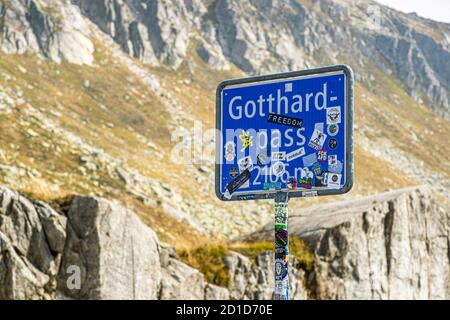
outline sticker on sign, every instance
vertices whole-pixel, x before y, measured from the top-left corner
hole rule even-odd
[[[289,162],[298,158],[305,155],[305,149],[306,148],[302,147],[298,149],[293,151],[286,155],[286,160]]]
[[[316,195],[334,195],[348,192],[353,184],[353,74],[348,66],[332,66],[318,69],[223,81],[218,87],[216,97],[216,193],[219,199],[224,200],[261,199],[274,198],[276,191],[289,192],[289,198]],[[294,189],[292,181],[296,182]]]

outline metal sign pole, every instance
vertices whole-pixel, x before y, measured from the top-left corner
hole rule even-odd
[[[280,192],[282,191],[276,193],[275,202],[275,285],[274,300],[288,300],[289,283],[288,274],[288,263],[289,259],[288,246],[289,241],[288,236],[288,192]]]

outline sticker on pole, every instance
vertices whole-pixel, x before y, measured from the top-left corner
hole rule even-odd
[[[242,200],[274,198],[277,191],[289,192],[289,198],[316,195],[334,195],[348,192],[353,184],[353,73],[348,66],[334,66],[318,69],[224,81],[218,86],[216,98],[216,194],[220,200]]]

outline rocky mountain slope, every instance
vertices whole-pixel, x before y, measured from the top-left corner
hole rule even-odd
[[[161,243],[153,230],[144,225],[135,214],[124,208],[99,198],[77,196],[70,201],[67,208],[59,213],[41,201],[31,201],[18,193],[5,188],[0,188],[0,299],[245,299],[271,299],[273,292],[273,251],[262,252],[253,259],[232,251],[222,257],[229,279],[227,288],[205,282],[204,274],[180,261],[173,247]],[[311,269],[305,269],[294,256],[290,260],[291,299],[317,298],[322,299],[450,299],[450,215],[437,205],[426,188],[411,188],[353,201],[315,207],[301,213],[292,215],[290,227],[294,235],[304,239],[314,254],[315,261]],[[269,226],[251,237],[272,237],[273,226]]]
[[[250,1],[216,0],[155,1],[77,0],[0,0],[0,129],[2,133],[0,149],[0,182],[9,187],[32,193],[34,198],[50,199],[74,193],[105,197],[136,211],[146,224],[150,225],[164,241],[179,246],[197,245],[211,239],[234,239],[271,221],[273,208],[266,202],[250,202],[243,204],[223,204],[216,200],[213,191],[213,165],[214,89],[221,80],[244,75],[298,69],[334,63],[347,63],[353,67],[356,75],[355,163],[356,185],[347,198],[418,184],[428,184],[441,202],[448,206],[449,197],[450,147],[443,138],[450,134],[449,115],[449,74],[446,62],[449,58],[449,25],[397,12],[369,1],[320,0]],[[331,198],[292,201],[292,207],[337,199]],[[179,157],[180,146],[187,152],[191,162]]]
[[[62,59],[81,64],[92,64],[94,47],[89,30],[81,15],[88,17],[102,32],[110,36],[127,53],[150,65],[166,65],[178,69],[184,60],[190,60],[188,47],[195,42],[198,55],[214,69],[227,69],[231,63],[247,73],[300,69],[319,62],[336,63],[346,55],[352,56],[355,68],[365,71],[375,60],[382,70],[402,81],[406,90],[419,100],[428,99],[436,112],[448,118],[449,108],[450,71],[445,63],[450,57],[450,26],[410,15],[404,15],[370,1],[317,0],[309,1],[249,1],[244,3],[234,0],[205,1],[197,0],[182,1],[166,0],[162,1],[72,0],[72,6],[60,1],[29,1],[7,0],[2,7],[3,29],[2,49],[8,53],[39,52],[59,63]],[[369,72],[361,72],[361,76],[370,82]]]

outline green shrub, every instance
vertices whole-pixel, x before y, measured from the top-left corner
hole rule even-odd
[[[253,242],[249,243],[242,243],[234,244],[230,245],[230,250],[240,253],[250,258],[255,259],[256,257],[257,256],[263,252],[268,251],[273,251],[274,249],[274,244],[269,242]]]
[[[221,245],[205,245],[207,246],[198,247],[191,250],[180,250],[178,254],[182,261],[203,273],[208,282],[214,284],[224,287],[228,287],[230,280],[228,273],[223,260],[229,253],[228,247]]]
[[[183,262],[198,270],[203,273],[207,281],[210,283],[225,287],[229,287],[230,282],[230,278],[224,262],[224,257],[228,255],[230,251],[235,251],[254,260],[262,252],[274,250],[274,244],[270,242],[251,242],[247,243],[237,243],[226,245],[208,245],[186,250],[178,250],[178,255]],[[294,237],[289,238],[289,249],[290,255],[296,256],[296,267],[308,271],[312,270],[314,263],[314,255],[307,248],[304,242],[300,238]]]
[[[297,258],[296,263],[297,261],[296,267],[306,271],[310,271],[313,269],[315,258],[314,260],[314,255],[307,247],[303,240],[297,237],[289,237],[289,254],[294,256]]]
[[[306,271],[311,271],[313,267],[314,263],[314,254],[308,250],[303,240],[297,237],[289,237],[289,254],[297,258],[296,263],[296,267],[300,268]],[[253,259],[261,253],[265,251],[274,251],[274,244],[270,242],[252,242],[248,243],[242,243],[234,244],[230,245],[230,250],[233,250]]]

